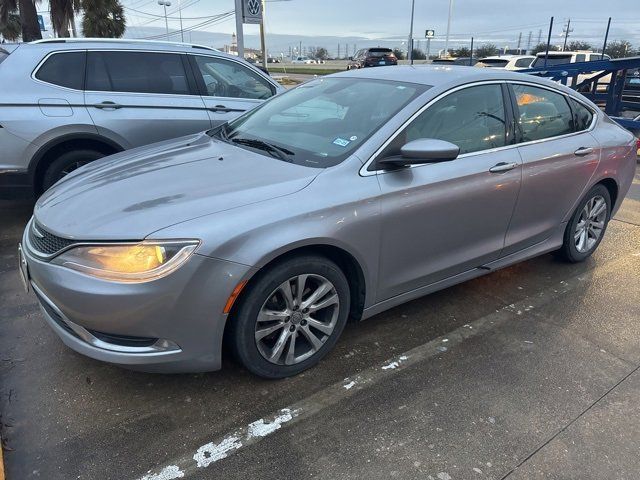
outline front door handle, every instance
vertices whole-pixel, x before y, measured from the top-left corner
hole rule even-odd
[[[517,167],[518,164],[515,162],[500,162],[489,169],[489,172],[494,173],[499,173],[508,171],[513,169]]]
[[[101,109],[116,110],[122,108],[122,106],[114,102],[110,101],[103,101],[103,102],[92,105],[96,108]]]
[[[224,105],[219,104],[221,105],[216,105],[208,110],[217,113],[241,112],[242,112],[246,111],[243,109],[229,108]]]
[[[581,147],[574,152],[574,155],[579,156],[585,156],[590,154],[594,152],[593,148],[589,147]]]

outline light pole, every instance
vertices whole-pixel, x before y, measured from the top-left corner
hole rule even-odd
[[[184,34],[182,18],[181,10],[182,6],[182,0],[178,0],[178,4],[180,24],[181,42],[185,43],[184,42]]]
[[[413,64],[413,36],[414,16],[415,4],[415,0],[412,0],[411,15],[411,19],[409,36],[408,41],[408,48],[407,46],[408,53],[407,57],[410,62],[410,64]]]
[[[158,0],[158,5],[163,6],[164,8],[164,12],[166,31],[166,35],[168,41],[169,38],[169,32],[167,14],[167,7],[171,6],[171,1],[167,0]]]
[[[448,18],[446,35],[445,42],[444,55],[448,57],[448,48],[450,32],[451,21],[453,5],[453,0],[449,0],[449,11]]]

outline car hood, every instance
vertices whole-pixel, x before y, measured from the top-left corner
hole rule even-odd
[[[79,169],[53,186],[37,202],[34,211],[35,220],[51,233],[68,238],[84,240],[140,240],[153,232],[177,223],[293,193],[304,188],[320,173],[322,169],[300,166],[246,150],[212,138],[205,134],[198,134],[120,153],[95,162]]]

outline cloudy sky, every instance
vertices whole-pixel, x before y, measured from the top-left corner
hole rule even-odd
[[[602,42],[608,16],[613,17],[610,39],[626,39],[640,47],[640,0],[454,0],[451,33],[453,45],[467,43],[472,35],[477,43],[490,42],[500,46],[515,46],[522,31],[522,46],[526,47],[530,31],[533,45],[538,42],[540,30],[543,41],[546,37],[550,17],[555,16],[553,43],[560,43],[562,29],[567,19],[571,18],[571,38],[589,41],[597,46]],[[401,42],[408,34],[411,0],[267,0],[266,13],[267,35],[288,35],[312,37],[364,37],[370,39]],[[236,30],[233,16],[234,0],[173,0],[169,9],[169,29],[179,29],[177,9],[181,2],[184,28],[197,32],[217,32],[229,34]],[[120,0],[125,7],[129,29],[126,36],[145,37],[164,30],[163,8],[154,0]],[[415,0],[415,38],[424,38],[425,29],[436,29],[436,38],[433,42],[434,48],[442,48],[447,20],[449,0]],[[246,34],[257,34],[257,26],[245,26]],[[44,2],[40,8],[45,11],[48,5]]]

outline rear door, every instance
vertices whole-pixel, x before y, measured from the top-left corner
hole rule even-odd
[[[599,145],[589,131],[594,121],[594,112],[584,105],[555,90],[532,85],[513,83],[511,87],[518,128],[518,149],[523,162],[522,187],[506,239],[504,255],[509,254],[545,240],[562,228],[562,221],[573,208],[576,201],[582,194],[599,163]]]
[[[128,149],[134,147],[211,129],[211,123],[203,101],[198,92],[184,54],[179,53],[114,50],[116,51],[88,51],[87,64],[85,102],[97,128],[101,133],[119,142]]]
[[[198,55],[189,55],[190,62],[205,105],[207,109],[212,125],[216,126],[237,117],[241,114],[256,107],[276,93],[275,86],[251,67],[239,61],[214,56]]]

